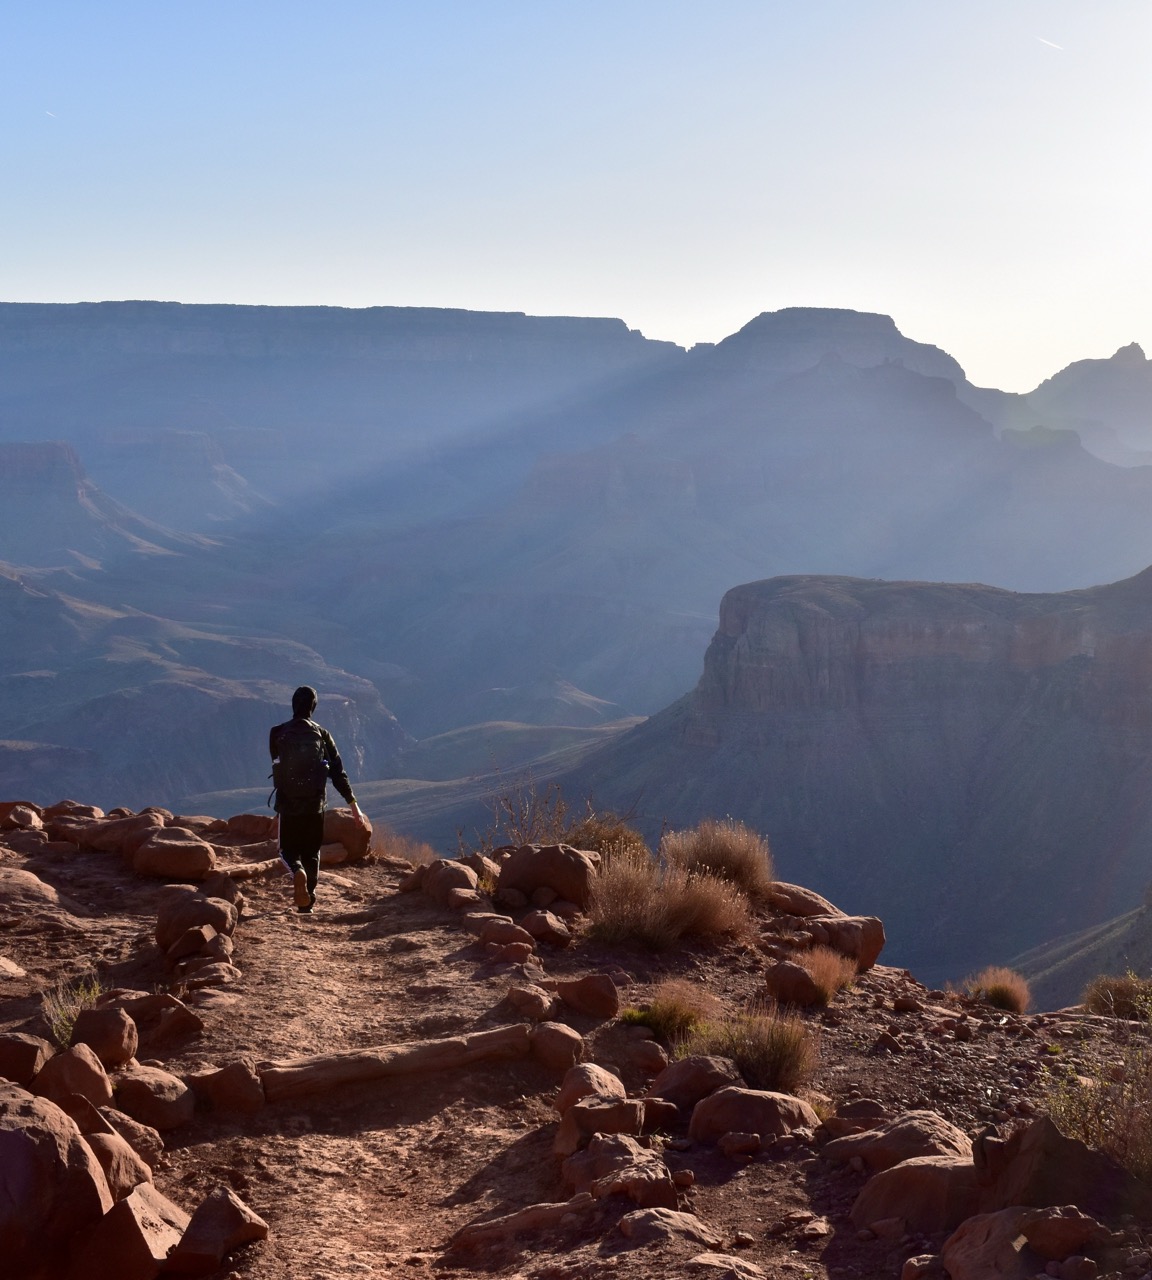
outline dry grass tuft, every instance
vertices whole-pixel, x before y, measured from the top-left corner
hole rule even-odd
[[[750,932],[752,921],[748,902],[734,886],[711,875],[691,874],[678,866],[662,870],[646,852],[629,846],[621,852],[607,856],[594,883],[589,918],[588,937],[606,944],[637,942],[654,951],[665,950],[682,939],[727,936],[743,936]]]
[[[966,994],[995,1008],[1016,1013],[1024,1013],[1030,1002],[1030,990],[1026,979],[1014,970],[1001,966],[988,966],[964,982],[963,987]]]
[[[821,992],[825,1004],[829,1003],[841,991],[853,985],[857,976],[856,962],[852,959],[825,945],[817,945],[796,955],[796,960],[812,977]]]
[[[695,984],[684,980],[668,979],[657,985],[648,1004],[643,1009],[625,1009],[621,1015],[621,1021],[649,1027],[659,1038],[670,1044],[681,1040],[708,1019],[718,1016],[720,1005],[716,998]]]
[[[57,984],[41,994],[42,1008],[53,1038],[61,1048],[68,1048],[76,1018],[80,1012],[93,1006],[105,990],[96,973],[90,973]]]
[[[1146,1027],[1131,1023],[1131,1030],[1121,1048],[1121,1064],[1105,1079],[1091,1078],[1072,1072],[1050,1083],[1045,1100],[1050,1116],[1064,1133],[1110,1155],[1139,1179],[1152,1182],[1152,1110],[1148,1107],[1152,1093],[1152,1051]]]
[[[748,1085],[757,1089],[793,1093],[807,1081],[816,1065],[817,1049],[813,1036],[802,1020],[772,1011],[728,1016],[698,1025],[682,1042],[682,1055],[701,1054],[728,1057],[734,1061]]]
[[[729,819],[705,819],[695,829],[665,833],[659,852],[670,866],[680,868],[690,873],[706,873],[727,881],[738,887],[751,901],[761,901],[766,897],[773,883],[773,865],[770,849],[765,839],[742,823]]]
[[[1101,975],[1094,979],[1083,992],[1082,1001],[1091,1013],[1133,1020],[1152,1021],[1152,978],[1141,978],[1130,970],[1125,975]]]
[[[414,865],[426,865],[441,856],[429,844],[395,832],[383,826],[376,826],[373,831],[369,855],[378,859],[387,859],[404,861]]]
[[[642,835],[613,812],[597,813],[589,807],[583,818],[569,826],[564,835],[564,842],[580,850],[590,850],[609,857],[629,852],[642,853],[650,858],[650,851]]]

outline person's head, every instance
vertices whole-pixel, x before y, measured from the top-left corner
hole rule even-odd
[[[318,699],[316,691],[308,686],[303,686],[296,689],[292,697],[292,706],[293,716],[309,718],[317,707]]]

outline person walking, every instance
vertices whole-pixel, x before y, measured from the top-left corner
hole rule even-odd
[[[314,910],[324,823],[327,784],[330,780],[363,827],[370,826],[359,806],[331,734],[311,718],[319,700],[314,688],[301,686],[292,694],[292,719],[271,728],[269,739],[277,819],[276,828],[280,857],[293,876],[293,898],[299,914],[311,914]]]

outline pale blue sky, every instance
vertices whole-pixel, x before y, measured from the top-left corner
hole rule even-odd
[[[721,338],[761,311],[796,304],[886,311],[908,335],[946,347],[978,382],[1024,390],[1076,357],[1102,356],[1135,339],[1152,352],[1152,155],[1152,5],[1146,0],[612,0],[423,0],[419,3],[267,0],[12,0],[0,5],[0,300],[62,301],[138,297],[227,302],[427,305],[621,317],[647,334],[684,343]]]

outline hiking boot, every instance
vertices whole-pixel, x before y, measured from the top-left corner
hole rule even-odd
[[[313,905],[311,904],[305,906],[301,906],[297,908],[298,914],[313,914]]]
[[[295,906],[302,912],[311,910],[312,904],[312,896],[308,890],[306,873],[302,868],[295,870],[293,878],[293,891]]]

